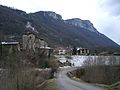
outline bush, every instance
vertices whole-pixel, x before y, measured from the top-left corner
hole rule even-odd
[[[104,66],[93,66],[85,67],[85,72],[83,76],[81,78],[85,81],[87,81],[95,83],[96,83],[111,84],[116,82],[119,81],[120,81],[120,66],[119,65],[117,66],[106,66],[102,65]]]

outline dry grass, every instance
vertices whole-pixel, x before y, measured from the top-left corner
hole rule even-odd
[[[51,80],[46,80],[46,81],[39,85],[38,85],[36,90],[57,90],[57,86],[56,85],[55,79],[49,79]]]
[[[18,72],[12,75],[12,74],[7,73],[7,71],[0,75],[0,90],[36,90],[36,87],[40,84],[42,83],[50,77],[49,71],[37,71],[29,69],[25,70],[27,71],[23,70]]]
[[[95,84],[101,87],[107,88],[109,90],[120,90],[120,81],[111,85],[99,84]]]

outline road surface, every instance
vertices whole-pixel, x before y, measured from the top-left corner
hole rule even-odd
[[[86,83],[82,82],[78,82],[73,80],[68,77],[67,77],[66,73],[69,71],[74,70],[72,69],[65,68],[63,69],[58,73],[56,81],[57,83],[58,90],[106,90],[104,89],[99,87]]]

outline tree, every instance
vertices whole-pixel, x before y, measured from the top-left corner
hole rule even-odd
[[[78,54],[77,53],[77,49],[74,45],[72,53],[74,55]]]

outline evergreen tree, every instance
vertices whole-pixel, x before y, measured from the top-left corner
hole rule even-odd
[[[78,54],[77,53],[77,49],[74,45],[72,53],[74,55]]]

